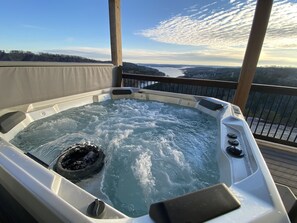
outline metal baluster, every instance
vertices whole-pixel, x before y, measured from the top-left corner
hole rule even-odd
[[[181,93],[181,88],[180,90],[181,86],[180,84],[177,84],[177,93]]]
[[[252,98],[250,101],[249,108],[248,112],[247,110],[246,120],[248,121],[249,115],[253,104],[254,98],[256,94],[256,92],[251,92],[253,93]],[[251,120],[250,127],[251,129],[252,122]]]
[[[256,114],[258,110],[259,105],[261,100],[260,100],[262,95],[260,94],[259,98],[257,102],[254,114],[251,122],[250,128],[252,131],[252,126],[255,118],[256,116]],[[258,121],[259,123],[259,118]],[[255,133],[254,131],[253,133]]]
[[[266,117],[265,124],[264,122],[263,128],[260,134],[261,136],[263,133],[265,128],[269,117],[274,103],[276,98],[276,96],[274,95],[272,103],[269,109],[269,111]]]
[[[218,96],[219,88],[217,86],[216,90],[216,93],[214,97],[217,98]]]
[[[198,86],[196,85],[194,85],[195,89],[194,91],[194,95],[198,95]]]
[[[296,125],[297,121],[297,116],[294,123],[295,124],[293,124],[287,139],[285,140],[289,141],[290,138]],[[297,137],[297,134],[296,135]]]
[[[208,96],[208,90],[209,90],[208,86],[205,86],[204,88],[205,92],[203,94],[204,96]]]
[[[246,116],[246,120],[248,123],[248,119],[252,106],[252,102],[255,100],[253,100],[255,96],[256,92],[251,92],[250,95],[251,98],[252,96],[251,100],[248,100],[246,107],[247,108],[249,108],[248,111],[244,110],[246,111],[241,111],[247,114],[244,116]]]
[[[194,93],[194,89],[193,91],[194,86],[192,85],[190,85],[190,90],[191,88],[190,93],[192,96]]]
[[[294,138],[293,142],[297,142],[297,135],[296,133],[295,140]]]
[[[263,114],[263,112],[265,109],[267,101],[268,101],[269,95],[267,94],[266,100],[265,100],[263,108],[260,114],[258,123],[257,124],[255,129],[255,133],[256,133],[260,122]],[[264,124],[263,127],[264,129]]]
[[[202,86],[200,86],[199,89],[199,94],[197,95],[202,95]]]
[[[176,93],[178,93],[178,85],[174,83],[173,84],[173,91]]]
[[[294,138],[293,142],[297,142],[297,135],[296,133],[295,140]]]
[[[167,82],[165,83],[158,82],[158,85],[160,85],[162,89],[162,91],[165,91],[169,92],[170,90],[168,86],[168,83]]]
[[[291,98],[291,96],[289,96],[289,98],[284,109],[284,112],[279,123],[277,128],[274,134],[273,138],[275,138],[276,134],[277,133],[282,121],[284,116],[286,112],[286,109]]]
[[[272,121],[269,129],[266,136],[270,137],[269,136],[269,134],[275,120],[277,114],[280,107],[281,101],[282,103],[283,96],[282,94],[279,102],[277,105],[278,105],[276,110],[275,113],[275,114]]]
[[[288,119],[287,120],[286,124],[285,125],[284,130],[281,135],[280,139],[282,139],[282,138],[284,134],[290,119],[291,119],[291,117],[295,108],[297,101],[296,99],[295,102],[293,106],[290,114]]]
[[[183,94],[186,94],[187,90],[187,88],[185,84],[183,84]]]
[[[228,89],[228,92],[226,100],[227,101],[229,102],[229,100],[231,89]]]
[[[211,87],[211,92],[210,96],[213,97],[215,97],[213,95],[214,91],[214,87]]]

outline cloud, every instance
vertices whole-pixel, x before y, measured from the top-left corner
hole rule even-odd
[[[193,46],[199,47],[203,46],[205,50],[212,50],[215,56],[225,51],[230,51],[238,49],[244,50],[247,44],[249,34],[257,1],[249,1],[231,0],[223,5],[217,2],[202,6],[194,5],[184,10],[184,12],[162,21],[154,27],[148,29],[140,30],[137,34],[155,41],[164,43]],[[266,61],[281,63],[283,62],[276,59],[277,52],[283,52],[287,49],[296,49],[297,35],[297,21],[296,17],[297,7],[297,3],[286,0],[276,0],[274,3],[266,36],[263,49],[264,53],[261,58]],[[282,57],[284,63],[288,62],[297,64],[297,59],[293,59],[289,57]],[[293,58],[297,58],[296,53]]]
[[[123,61],[128,62],[140,63],[173,64],[203,65],[239,66],[242,64],[244,53],[244,49],[238,48],[226,49],[222,51],[218,51],[217,49],[209,49],[178,52],[174,51],[165,51],[141,49],[127,49],[123,48]],[[69,47],[62,49],[56,49],[46,50],[42,52],[59,54],[74,55],[105,61],[110,61],[111,57],[110,48],[75,47]],[[277,65],[280,60],[283,61],[282,66],[296,66],[296,50],[294,49],[289,50],[283,49],[277,52],[272,49],[263,50],[260,60],[260,65]]]
[[[201,64],[218,65],[235,66],[242,61],[243,53],[239,51],[235,52],[226,52],[219,54],[215,54],[210,50],[206,50],[202,51],[198,50],[181,52],[167,51],[146,50],[140,49],[123,49],[123,57],[125,61],[128,61],[142,63],[157,63],[180,64]]]
[[[182,45],[201,46],[206,46],[210,48],[220,48],[241,46],[247,43],[247,41],[255,7],[255,2],[249,4],[241,5],[241,3],[237,1],[233,1],[227,5],[231,8],[223,10],[220,4],[216,2],[199,8],[198,13],[190,14],[188,9],[187,11],[187,15],[177,15],[167,20],[162,21],[155,27],[149,29],[141,30],[138,34],[159,42]],[[211,12],[207,12],[210,10],[211,8]]]
[[[174,16],[167,20],[162,21],[156,26],[152,28],[140,31],[138,34],[156,41],[165,43],[181,45],[188,45],[193,46],[193,50],[175,51],[172,49],[165,51],[141,49],[123,49],[123,60],[128,62],[145,63],[185,64],[208,65],[240,66],[242,63],[256,5],[256,1],[243,2],[239,0],[231,0],[225,2],[225,6],[217,2],[202,6],[197,4],[185,9],[183,13]],[[267,65],[296,66],[297,62],[297,21],[296,17],[297,7],[297,3],[290,2],[286,0],[276,0],[274,4],[269,25],[259,63],[259,65]],[[110,48],[75,47],[71,47],[63,49],[46,51],[57,53],[77,55],[100,60],[110,60]]]

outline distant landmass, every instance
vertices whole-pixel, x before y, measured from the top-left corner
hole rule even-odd
[[[211,79],[211,80],[238,81],[241,67],[204,66],[200,66],[177,64],[178,65],[166,64],[138,64],[127,62],[123,62],[123,73],[139,74],[159,76],[166,76],[165,73],[151,67],[159,68],[158,67],[162,68],[166,67],[175,68],[183,71],[184,75],[183,77],[186,78]],[[56,62],[73,62],[96,63],[112,63],[109,61],[103,61],[86,58],[77,56],[56,54],[42,53],[37,54],[27,51],[14,50],[7,53],[0,50],[0,61],[33,61]],[[297,68],[287,67],[259,67],[258,66],[253,83],[288,86],[297,87]]]
[[[103,61],[86,58],[78,56],[68,55],[54,54],[44,53],[40,53],[36,54],[29,51],[24,51],[14,50],[7,53],[4,51],[0,50],[0,61],[33,61],[38,62],[36,61],[43,62],[65,62],[98,63],[111,63],[111,61]],[[144,66],[141,66],[133,63],[123,62],[123,72],[127,73],[138,74],[152,75],[161,76],[165,76],[165,74],[156,69]]]
[[[276,85],[288,86],[297,87],[297,68],[283,67],[258,67],[253,81],[255,83],[263,84]],[[186,78],[212,79],[213,80],[235,81],[237,82],[239,78],[240,71],[241,67],[223,67],[219,68],[209,67],[195,67],[191,68],[187,68],[183,69]]]
[[[15,50],[11,51],[8,53],[5,52],[0,50],[0,61],[33,61],[38,62],[36,61],[43,62],[74,62],[95,63],[108,63],[108,61],[99,61],[82,57],[69,55],[52,54],[46,53],[42,53],[36,54],[29,51],[23,51]]]
[[[216,80],[233,81],[237,82],[239,78],[241,67],[235,67],[213,66],[198,66],[182,64],[175,65],[169,64],[142,64],[140,65],[163,69],[165,67],[178,69],[182,71],[184,75],[181,77],[186,78],[190,78],[205,79]],[[255,83],[273,85],[277,85],[297,87],[297,68],[291,67],[280,67],[271,66],[267,67],[258,67],[253,81]]]
[[[187,67],[196,67],[195,65],[179,64],[150,64],[146,63],[146,64],[141,63],[137,64],[140,65],[148,67],[167,67],[181,69]]]
[[[137,74],[151,75],[156,76],[165,76],[165,73],[159,71],[159,70],[145,66],[139,65],[133,63],[123,62],[123,71],[124,73]]]

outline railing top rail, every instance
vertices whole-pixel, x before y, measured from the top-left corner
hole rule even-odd
[[[196,85],[214,87],[236,89],[237,85],[237,82],[227,81],[207,80],[203,79],[183,78],[177,78],[158,76],[145,75],[131,74],[125,73],[124,72],[123,77],[124,78],[147,81],[156,81],[166,83],[182,84],[191,85]]]
[[[297,96],[297,87],[282,86],[274,85],[257,84],[253,83],[255,84],[252,84],[251,91],[253,91],[265,93],[282,94],[286,95],[290,95]]]

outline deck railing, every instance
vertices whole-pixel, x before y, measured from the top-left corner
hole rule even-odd
[[[250,127],[255,137],[257,138],[292,146],[297,146],[297,88],[257,84],[253,84],[245,110],[243,112]],[[125,73],[123,76],[123,85],[127,87],[133,87],[178,93],[189,94],[213,97],[232,102],[235,92],[237,86],[237,82],[182,78],[174,78],[157,76],[130,74]]]
[[[255,137],[261,139],[293,146],[297,147],[297,88],[292,87],[278,86],[267,85],[253,84],[251,90],[244,114]]]

